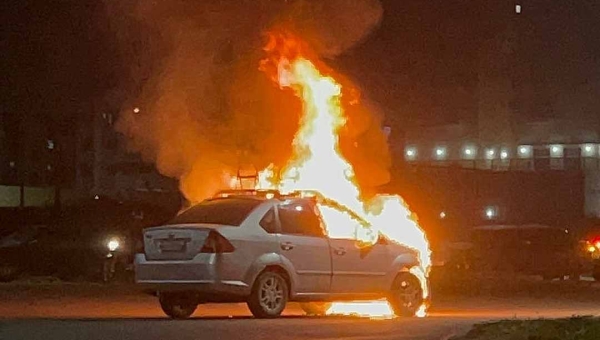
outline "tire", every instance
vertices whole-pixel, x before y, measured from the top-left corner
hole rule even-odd
[[[332,304],[328,302],[309,302],[307,303],[301,303],[300,306],[303,311],[309,316],[322,316],[326,315],[327,310],[331,307]]]
[[[162,309],[165,314],[170,317],[174,319],[186,319],[190,317],[195,311],[198,305],[198,303],[185,294],[177,293],[160,293],[159,296],[159,301]]]
[[[394,281],[394,284],[388,298],[388,301],[396,316],[403,317],[413,317],[417,313],[423,302],[423,291],[420,282],[417,277],[409,273],[404,272],[399,274]]]
[[[287,283],[283,276],[275,272],[267,271],[259,275],[253,286],[251,294],[247,302],[249,308],[254,317],[259,318],[274,318],[279,317],[285,308],[288,300],[289,290]]]

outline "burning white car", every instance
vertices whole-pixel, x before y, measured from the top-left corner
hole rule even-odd
[[[253,315],[260,318],[274,318],[280,315],[289,301],[305,302],[302,306],[309,314],[326,314],[329,305],[316,302],[386,299],[397,316],[414,316],[424,305],[424,283],[410,271],[419,265],[419,257],[416,251],[389,240],[381,235],[374,235],[372,242],[365,243],[357,238],[328,238],[328,226],[322,216],[322,210],[327,209],[327,221],[346,224],[345,229],[352,230],[364,240],[364,234],[371,230],[369,224],[351,211],[331,201],[302,197],[298,195],[280,195],[270,192],[265,195],[258,191],[241,194],[229,194],[204,201],[185,211],[163,226],[149,228],[144,231],[145,254],[137,254],[135,263],[136,281],[157,294],[163,311],[172,318],[186,318],[192,315],[199,304],[210,302],[246,302]]]

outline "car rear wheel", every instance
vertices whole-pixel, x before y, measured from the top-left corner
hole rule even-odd
[[[415,315],[423,302],[423,291],[420,283],[417,277],[409,273],[400,273],[395,280],[388,301],[392,308],[396,316],[407,317],[411,317]]]
[[[195,311],[198,305],[198,303],[185,294],[173,293],[161,293],[159,296],[159,300],[161,307],[165,314],[172,318],[177,319],[185,319],[190,317]]]
[[[247,302],[249,308],[252,314],[258,318],[276,318],[281,314],[287,304],[289,288],[286,281],[279,273],[273,272],[263,272],[255,282],[250,296]]]
[[[327,310],[331,307],[331,303],[327,302],[309,302],[307,303],[301,303],[300,306],[305,313],[310,316],[322,316],[326,315]]]

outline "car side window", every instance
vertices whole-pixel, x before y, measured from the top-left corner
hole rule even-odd
[[[271,208],[264,216],[261,220],[259,224],[266,232],[271,234],[273,233],[277,233],[277,228],[275,216],[275,209]]]
[[[308,204],[299,202],[287,202],[280,204],[278,209],[281,226],[281,231],[283,234],[302,235],[309,236],[324,237],[325,235],[321,222],[313,207]]]

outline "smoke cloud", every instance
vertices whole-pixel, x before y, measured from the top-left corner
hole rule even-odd
[[[248,172],[262,169],[270,163],[284,164],[291,154],[291,143],[298,124],[301,104],[291,91],[282,91],[257,67],[264,54],[265,32],[278,27],[284,27],[305,40],[322,58],[333,58],[364,39],[379,24],[383,10],[377,0],[346,1],[342,0],[243,0],[239,1],[195,0],[151,1],[125,2],[106,0],[106,7],[113,19],[111,24],[119,39],[124,60],[131,64],[131,72],[127,75],[128,91],[135,96],[123,109],[116,129],[126,136],[131,149],[140,152],[146,160],[153,161],[162,174],[180,179],[181,191],[192,202],[202,200],[225,186],[240,168]],[[386,178],[389,157],[378,117],[366,105],[348,105],[349,121],[341,137],[341,147],[344,154],[355,166],[359,183],[373,185]],[[354,88],[348,80],[349,90]]]

